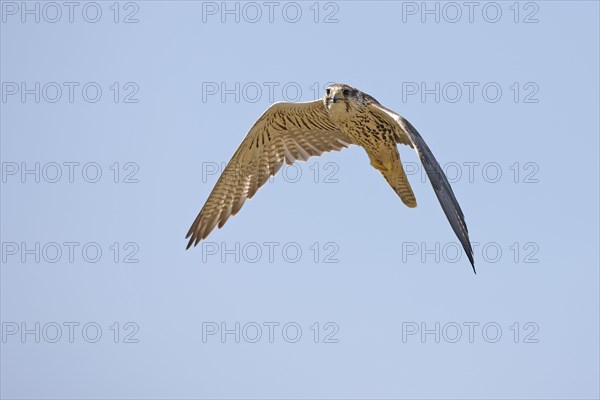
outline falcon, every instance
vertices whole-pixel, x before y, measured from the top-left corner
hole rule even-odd
[[[231,215],[237,214],[246,200],[252,198],[260,187],[286,163],[291,165],[297,160],[305,161],[312,156],[318,156],[327,151],[338,151],[351,145],[361,146],[367,153],[371,165],[379,171],[407,207],[414,208],[417,203],[400,159],[397,144],[404,144],[416,150],[449,223],[457,236],[475,272],[473,253],[464,216],[445,174],[426,143],[418,132],[405,118],[383,106],[371,96],[346,84],[334,84],[327,87],[323,98],[315,101],[296,103],[281,102],[273,104],[254,124],[223,171],[207,200],[186,235],[189,239],[188,248],[206,238],[216,226],[222,227]]]

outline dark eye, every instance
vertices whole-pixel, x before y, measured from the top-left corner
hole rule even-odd
[[[343,94],[344,96],[348,96],[349,95],[349,91],[350,90],[347,89],[343,90]]]
[[[326,91],[326,95],[330,95],[330,88],[327,88]]]

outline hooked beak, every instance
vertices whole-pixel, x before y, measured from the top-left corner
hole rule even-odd
[[[331,99],[332,101],[332,103],[336,103],[337,101],[341,99],[341,97],[338,92],[334,92],[334,93]]]

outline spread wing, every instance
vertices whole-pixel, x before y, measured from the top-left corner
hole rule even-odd
[[[271,106],[256,122],[250,130],[225,168],[203,207],[185,237],[190,238],[187,248],[206,238],[217,224],[220,229],[230,216],[235,214],[240,210],[246,199],[252,198],[256,192],[270,176],[275,175],[285,162],[291,164],[297,160],[306,161],[309,157],[321,155],[323,152],[340,150],[352,144],[352,140],[338,130],[329,117],[321,100],[311,102],[299,103],[277,103]]]
[[[475,272],[473,253],[467,227],[462,210],[442,169],[426,143],[422,137],[414,127],[406,119],[394,112],[378,104],[370,104],[372,110],[380,115],[385,115],[390,123],[400,128],[398,143],[402,143],[407,144],[415,149],[425,169],[443,210],[452,228],[460,241]]]

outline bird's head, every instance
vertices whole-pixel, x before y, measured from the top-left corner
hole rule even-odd
[[[326,88],[323,100],[325,106],[328,111],[334,113],[343,112],[350,113],[363,111],[366,106],[374,102],[377,103],[375,99],[355,88],[345,84],[331,84]]]

